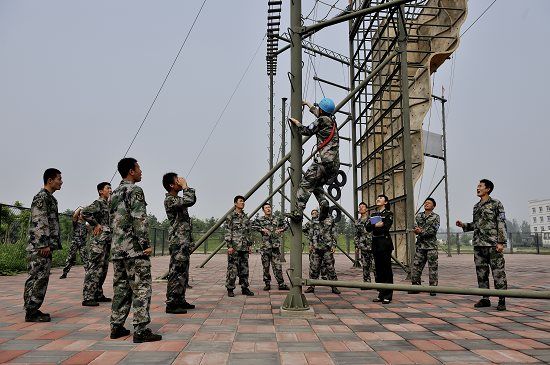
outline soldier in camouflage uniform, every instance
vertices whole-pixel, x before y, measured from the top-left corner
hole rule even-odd
[[[262,243],[260,248],[263,271],[263,278],[265,285],[264,290],[270,290],[271,286],[270,265],[272,265],[273,273],[278,284],[279,290],[290,290],[284,282],[282,271],[282,267],[280,259],[281,254],[280,250],[281,244],[281,237],[284,231],[288,228],[288,224],[281,219],[272,215],[272,208],[270,203],[264,203],[262,209],[265,215],[258,218],[252,223],[252,228],[257,231],[262,235]]]
[[[415,227],[414,232],[417,236],[416,243],[416,248],[411,275],[411,280],[413,285],[421,285],[421,275],[427,261],[429,270],[429,286],[438,286],[438,254],[437,237],[436,235],[440,225],[440,219],[439,215],[433,212],[436,205],[435,199],[429,198],[424,203],[424,207],[425,211],[418,214],[415,219]],[[417,294],[417,291],[409,291],[409,294]],[[431,296],[435,296],[437,293],[430,293]]]
[[[178,177],[176,173],[171,172],[163,175],[163,186],[167,191],[164,203],[167,216],[170,223],[169,236],[169,244],[170,258],[167,288],[166,313],[180,314],[187,313],[187,309],[194,309],[195,305],[188,303],[185,298],[189,272],[190,257],[192,246],[192,224],[188,209],[196,203],[195,189],[189,187],[186,180],[182,177]],[[179,191],[183,191],[182,196],[178,195]]]
[[[242,294],[249,296],[255,295],[249,288],[249,266],[248,261],[252,243],[250,239],[250,223],[249,219],[243,210],[245,205],[245,198],[242,196],[236,196],[234,199],[234,211],[230,213],[226,219],[225,224],[226,234],[225,232],[224,241],[227,246],[228,261],[226,281],[226,286],[229,297],[234,297],[234,293],[236,277],[239,276],[239,280]]]
[[[489,268],[491,269],[495,287],[497,289],[507,289],[507,282],[505,270],[505,262],[503,253],[507,240],[507,236],[505,220],[505,212],[502,203],[498,200],[491,198],[490,193],[494,190],[494,185],[490,180],[482,179],[477,186],[477,195],[481,200],[473,206],[473,223],[464,223],[459,220],[455,223],[465,231],[463,232],[473,231],[474,260],[476,269],[478,284],[478,288],[489,288]],[[492,306],[488,297],[484,297],[474,305],[476,308]],[[497,310],[502,311],[506,310],[505,297],[499,297]]]
[[[310,270],[309,275],[311,279],[318,279],[322,267],[324,267],[326,271],[329,280],[337,280],[337,277],[334,266],[335,262],[334,257],[334,249],[336,245],[336,227],[333,218],[329,216],[322,221],[313,220],[309,229],[308,232],[312,240],[311,254],[310,259]],[[315,289],[312,285],[306,289],[305,293],[313,293]],[[332,287],[332,292],[336,294],[340,294],[338,287]]]
[[[298,223],[302,221],[302,212],[313,192],[319,204],[320,210],[320,220],[324,220],[328,215],[329,203],[325,196],[323,186],[336,177],[340,167],[339,154],[339,138],[337,125],[333,114],[335,109],[334,103],[331,99],[325,98],[319,102],[319,105],[311,105],[308,101],[303,101],[303,106],[308,106],[311,113],[317,117],[316,121],[306,127],[302,125],[299,121],[293,118],[288,119],[297,126],[300,135],[317,137],[316,154],[314,161],[307,170],[304,175],[297,193],[297,208],[288,215],[292,220]]]
[[[100,302],[110,302],[111,298],[105,297],[102,287],[107,274],[111,247],[112,236],[110,224],[110,220],[109,201],[111,193],[111,185],[107,182],[102,182],[97,185],[97,189],[99,196],[92,204],[82,209],[82,215],[85,221],[93,227],[93,238],[89,245],[89,259],[83,286],[83,306],[98,306]]]
[[[148,225],[145,199],[142,188],[134,183],[141,181],[142,171],[136,160],[132,158],[124,158],[118,162],[118,170],[123,180],[111,195],[110,217],[112,232],[112,260],[114,272],[113,283],[114,294],[110,319],[111,331],[110,337],[114,339],[129,335],[130,331],[124,328],[124,324],[132,306],[133,306],[134,343],[157,341],[162,339],[161,335],[153,333],[147,326],[150,322],[150,306],[152,291],[151,262],[149,257],[152,253],[148,233]]]
[[[373,271],[372,235],[372,233],[366,231],[366,226],[368,219],[367,205],[363,201],[358,205],[360,217],[355,221],[355,232],[354,241],[356,249],[361,252],[361,261],[363,272],[363,281],[371,283],[371,271]],[[365,288],[361,289],[365,291]]]
[[[67,275],[72,267],[76,262],[76,258],[77,252],[79,253],[84,266],[85,272],[87,269],[88,257],[86,249],[86,242],[88,231],[88,227],[85,221],[82,217],[81,212],[81,208],[78,208],[74,213],[72,218],[73,236],[67,257],[65,267],[63,268],[63,272],[59,279],[65,279]]]
[[[61,249],[61,242],[57,199],[52,195],[55,191],[60,190],[63,183],[60,170],[49,168],[43,174],[44,187],[34,197],[31,206],[31,215],[29,229],[29,240],[26,248],[28,264],[28,277],[25,283],[24,292],[24,308],[26,313],[25,322],[47,322],[51,320],[50,315],[39,310],[46,294],[52,261],[52,250]]]
[[[311,212],[311,221],[306,223],[303,227],[303,231],[304,235],[308,238],[309,244],[309,261],[310,267],[312,264],[312,253],[314,249],[313,239],[313,235],[314,231],[312,228],[313,224],[318,224],[319,220],[318,221],[319,215],[319,210],[315,207]],[[325,265],[321,265],[321,270],[320,275],[322,280],[328,280],[327,276],[326,269]]]

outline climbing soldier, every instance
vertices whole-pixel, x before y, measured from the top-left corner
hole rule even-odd
[[[74,213],[72,217],[72,221],[73,235],[66,261],[66,264],[60,277],[60,279],[65,279],[71,268],[76,262],[76,255],[79,254],[84,266],[85,273],[87,269],[88,257],[86,249],[86,242],[88,231],[88,226],[81,214],[81,206]]]
[[[167,216],[170,223],[169,238],[169,244],[170,258],[167,289],[166,312],[176,314],[187,313],[187,309],[194,309],[195,305],[188,303],[185,298],[189,273],[190,256],[192,247],[192,224],[188,209],[196,203],[195,189],[189,187],[186,180],[182,177],[178,177],[176,173],[171,172],[164,175],[162,182],[164,187],[167,191],[164,203]],[[178,195],[179,191],[183,191],[182,196]]]
[[[438,254],[437,239],[436,235],[440,225],[440,219],[439,215],[433,212],[437,202],[432,198],[427,198],[424,204],[424,212],[420,212],[415,219],[415,225],[414,232],[417,236],[416,243],[416,248],[411,275],[411,280],[413,285],[421,285],[421,275],[427,261],[429,269],[429,286],[437,286],[438,282]],[[408,294],[415,294],[420,293],[417,291],[409,291]],[[430,293],[431,296],[435,296],[437,293]]]
[[[507,289],[507,282],[505,270],[505,262],[503,252],[507,241],[507,237],[504,208],[501,202],[490,197],[490,193],[494,190],[494,185],[490,180],[482,179],[477,186],[477,195],[481,200],[474,205],[473,212],[473,223],[467,223],[457,220],[456,225],[464,230],[464,232],[473,231],[474,260],[476,268],[478,287],[489,289],[489,267],[493,276],[495,288],[504,290]],[[491,307],[489,296],[485,296],[473,306],[477,308],[484,307]],[[497,310],[502,311],[506,310],[505,297],[501,295],[497,306]]]
[[[329,207],[329,203],[325,196],[323,186],[335,178],[339,170],[340,163],[339,158],[339,139],[336,121],[334,116],[335,108],[335,104],[331,99],[323,98],[318,104],[312,105],[306,101],[301,102],[303,106],[308,106],[310,112],[317,117],[316,121],[306,127],[301,124],[296,118],[289,118],[290,121],[296,125],[300,135],[309,136],[315,135],[317,139],[314,161],[306,171],[297,192],[297,208],[287,215],[294,221],[298,223],[302,221],[302,213],[312,193],[314,194],[319,204],[320,210],[320,221],[323,221],[328,215]]]
[[[280,259],[281,236],[288,226],[281,218],[275,217],[272,213],[272,207],[270,203],[266,202],[262,207],[264,216],[258,218],[252,223],[252,228],[260,233],[262,237],[262,243],[260,248],[263,271],[263,278],[265,285],[264,290],[269,291],[271,287],[270,264],[272,267],[273,273],[278,284],[279,290],[290,290],[284,282],[282,271],[282,267]]]

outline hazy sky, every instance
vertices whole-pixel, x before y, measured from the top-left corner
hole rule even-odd
[[[0,156],[1,178],[0,202],[13,203],[16,199],[28,206],[41,185],[42,170],[53,165],[63,171],[64,186],[56,195],[62,210],[90,203],[96,198],[95,184],[111,178],[165,76],[199,8],[203,1],[44,1],[0,0],[0,125],[2,149]],[[451,219],[470,219],[478,179],[491,178],[496,186],[493,196],[503,201],[509,218],[526,219],[528,199],[550,198],[547,143],[550,132],[546,110],[549,80],[547,43],[550,36],[546,16],[550,11],[550,2],[544,0],[517,2],[499,0],[463,38],[453,63],[450,59],[434,76],[437,95],[444,84],[449,101],[447,117]],[[246,67],[261,42],[266,29],[267,1],[208,1],[164,89],[129,154],[138,159],[144,172],[142,184],[150,212],[164,220],[162,174],[172,170],[186,176]],[[245,193],[267,171],[268,95],[264,41],[248,72],[189,177],[189,184],[197,189],[198,202],[190,213],[200,217],[221,216],[232,204],[233,195]],[[319,31],[313,41],[347,55],[347,24]],[[289,96],[289,52],[280,55],[276,84],[276,127],[280,126],[280,97]],[[319,77],[347,85],[347,70],[327,58],[312,57]],[[319,85],[313,82],[309,57],[304,55],[304,95],[309,101],[323,97]],[[442,165],[428,160],[420,194],[422,200],[441,176]],[[489,0],[470,1],[465,29],[490,4]],[[433,132],[440,131],[439,105],[425,121]],[[345,95],[338,89],[324,84],[323,92],[337,101]],[[249,200],[247,210],[253,209],[265,196],[266,187]],[[341,161],[350,162],[349,144],[342,140]],[[346,188],[342,202],[351,211],[351,183]],[[321,3],[310,17],[323,18],[329,9]],[[284,1],[282,30],[288,26],[288,1]],[[311,11],[313,1],[303,1],[304,15]],[[443,216],[443,194],[435,193]],[[336,6],[344,7],[347,1],[343,0]],[[306,124],[314,120],[306,114]],[[119,185],[118,174],[112,184]]]

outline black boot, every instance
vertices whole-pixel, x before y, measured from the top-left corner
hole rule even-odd
[[[490,307],[491,305],[491,303],[489,299],[487,298],[482,298],[475,304],[474,305],[475,308]]]
[[[498,299],[500,300],[499,301],[497,306],[497,310],[500,311],[506,311],[506,307],[505,298],[503,297]]]
[[[315,292],[315,288],[312,286],[310,286],[303,292],[308,293],[313,293]]]
[[[187,309],[195,309],[196,306],[192,304],[191,304],[184,300],[180,305],[180,308]]]
[[[268,291],[271,290],[271,287],[270,283],[266,283],[263,289],[264,291]]]
[[[295,210],[291,211],[293,212],[285,213],[284,216],[288,218],[295,223],[301,223],[303,219],[303,217],[301,213]]]
[[[49,322],[52,320],[51,319],[50,315],[46,313],[42,313],[42,312],[38,310],[36,311],[32,311],[26,312],[25,318],[25,322]]]
[[[61,276],[60,275],[59,279],[63,279],[67,278],[67,273],[63,272]]]
[[[152,333],[151,329],[147,328],[143,330],[135,333],[134,332],[133,341],[135,343],[152,342],[159,341],[163,338],[160,334],[156,334]]]
[[[111,328],[110,338],[112,339],[116,339],[130,335],[130,330],[127,329],[122,326],[119,326]]]
[[[285,291],[289,290],[289,287],[284,283],[280,284],[279,283],[278,289],[281,290],[285,290]]]
[[[336,287],[332,287],[331,291],[333,292],[331,293],[337,294],[341,294],[341,291]]]
[[[254,294],[247,286],[246,288],[242,288],[242,294],[248,296],[254,296]]]
[[[227,293],[228,297],[233,297],[235,296],[234,291],[235,290],[227,290]]]
[[[112,302],[112,299],[105,296],[106,295],[103,295],[96,297],[96,301],[99,302]]]
[[[82,306],[99,306],[99,303],[97,301],[93,300],[85,300],[83,301],[82,302]]]
[[[321,205],[320,207],[319,222],[321,222],[327,218],[329,214],[329,206],[327,205]]]
[[[173,304],[175,305],[167,305],[165,311],[166,313],[173,314],[184,314],[188,311],[177,304]]]

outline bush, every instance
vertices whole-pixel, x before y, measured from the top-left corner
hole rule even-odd
[[[21,243],[9,244],[0,244],[0,275],[13,275],[27,271],[27,259],[26,244]],[[64,266],[68,254],[69,244],[65,243],[62,250],[57,250],[53,252],[52,267],[60,267]],[[77,254],[77,266],[82,264],[81,258]]]

